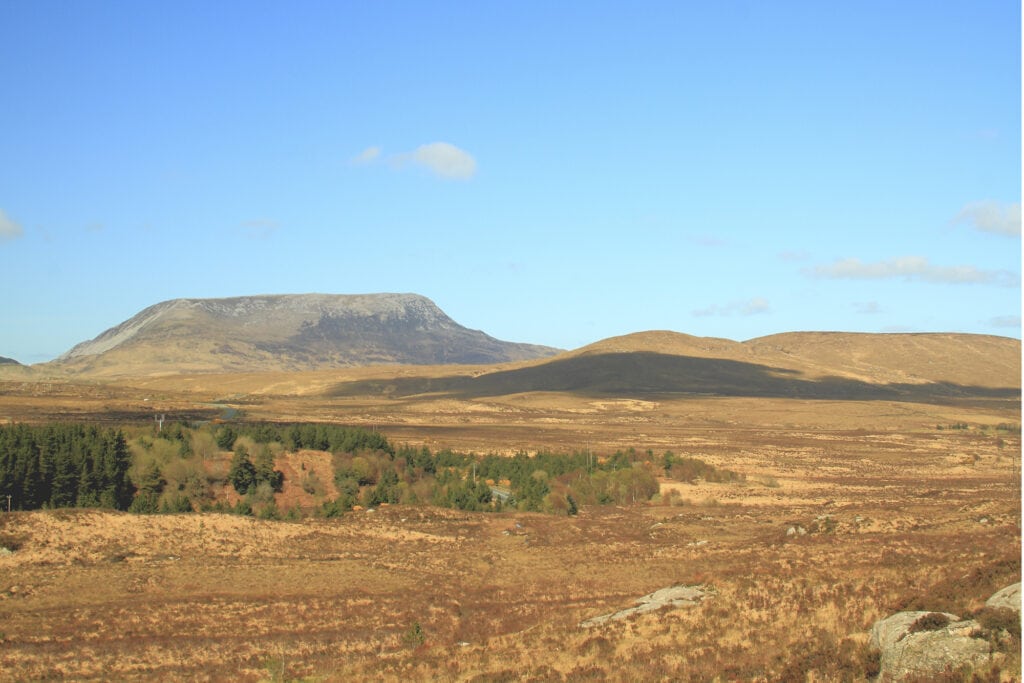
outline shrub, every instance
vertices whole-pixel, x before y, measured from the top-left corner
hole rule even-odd
[[[191,501],[187,496],[177,494],[166,497],[161,505],[160,512],[169,514],[180,513],[186,513],[193,512],[193,507]]]
[[[984,630],[994,633],[1006,631],[1012,636],[1019,640],[1021,636],[1021,620],[1017,612],[1008,608],[1001,608],[985,607],[974,616]]]
[[[913,622],[907,630],[907,634],[925,631],[935,631],[943,628],[950,623],[949,617],[942,613],[936,612],[931,612],[921,616]]]
[[[411,627],[402,635],[402,640],[405,645],[411,648],[416,648],[422,645],[425,641],[425,634],[419,622],[418,621],[413,623]]]
[[[139,492],[132,502],[128,509],[129,512],[139,514],[154,514],[160,512],[159,494],[148,492]]]

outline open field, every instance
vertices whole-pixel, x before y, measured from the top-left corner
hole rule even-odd
[[[729,483],[662,481],[654,501],[627,506],[583,506],[576,517],[521,512],[471,513],[428,507],[387,506],[328,519],[272,521],[218,514],[136,516],[102,511],[17,512],[1,516],[0,561],[0,668],[4,679],[147,680],[654,680],[859,681],[876,674],[879,662],[866,645],[873,622],[902,609],[942,610],[970,616],[997,590],[1020,579],[1021,465],[1019,344],[994,338],[788,335],[750,345],[653,333],[611,341],[550,360],[498,366],[368,367],[301,372],[165,375],[99,381],[14,369],[0,378],[0,422],[84,421],[152,427],[155,416],[190,422],[251,420],[336,423],[380,430],[392,443],[478,453],[589,452],[601,458],[632,447],[656,460],[666,449],[745,476]],[[312,467],[332,491],[329,453],[280,454],[275,464],[287,474],[279,508],[311,507],[294,480]],[[581,623],[630,607],[642,596],[678,585],[701,587],[705,599],[584,627]],[[987,680],[1021,680],[1018,639],[993,660]]]
[[[147,516],[91,511],[16,513],[0,517],[0,544],[15,552],[0,558],[0,663],[6,679],[280,680],[284,678],[422,680],[804,680],[864,680],[872,669],[866,634],[874,620],[908,606],[965,614],[979,608],[990,593],[1020,578],[1020,434],[994,428],[1020,416],[1004,399],[941,405],[904,402],[650,396],[639,399],[536,393],[465,399],[429,395],[403,399],[260,392],[241,381],[232,395],[188,387],[7,383],[0,412],[14,420],[60,416],[152,419],[153,413],[213,420],[229,405],[251,419],[326,420],[377,427],[393,441],[484,452],[588,447],[601,455],[629,446],[696,456],[747,475],[745,483],[691,484],[664,481],[661,502],[627,507],[585,507],[576,518],[516,512],[489,514],[393,505],[332,520],[266,521],[223,515]],[[704,585],[711,596],[696,606],[670,608],[582,629],[581,621],[631,606],[640,596],[674,585]],[[1002,663],[1003,673],[1019,668],[1019,657]],[[966,421],[968,430],[936,429]]]

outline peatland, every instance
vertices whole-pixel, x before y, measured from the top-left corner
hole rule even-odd
[[[878,674],[878,657],[867,645],[873,622],[903,608],[975,614],[994,591],[1020,580],[1020,376],[1007,382],[877,382],[851,376],[812,380],[789,373],[746,374],[748,367],[604,356],[607,363],[633,363],[645,387],[613,386],[629,370],[585,373],[603,386],[567,387],[576,370],[543,373],[545,386],[527,363],[484,378],[478,370],[398,367],[295,373],[150,376],[103,381],[55,377],[9,377],[0,384],[0,416],[11,422],[78,421],[153,430],[153,417],[215,425],[262,421],[349,424],[379,431],[393,443],[477,453],[586,452],[601,460],[632,447],[659,482],[656,496],[628,504],[581,505],[574,515],[524,511],[474,512],[425,505],[382,505],[324,518],[298,490],[298,468],[328,466],[332,455],[314,450],[277,454],[285,479],[278,506],[299,510],[288,520],[213,513],[139,515],[100,509],[17,511],[0,515],[0,666],[4,680],[526,680],[865,681]],[[1014,640],[992,639],[994,656],[983,672],[949,672],[949,680],[1020,680],[1019,630]],[[702,599],[584,625],[588,620],[632,607],[640,597],[673,586],[699,586]],[[660,459],[666,450],[742,475],[719,481],[666,477]],[[672,371],[692,376],[712,370],[723,388],[672,392],[654,381]]]

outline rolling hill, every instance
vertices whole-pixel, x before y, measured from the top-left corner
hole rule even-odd
[[[993,336],[962,334],[872,334],[825,332],[779,334],[742,342],[659,331],[612,338],[555,357],[478,372],[438,370],[433,376],[380,376],[335,384],[326,391],[333,396],[381,394],[395,397],[434,394],[468,398],[539,392],[559,392],[586,395],[644,396],[664,394],[846,400],[896,400],[943,402],[970,399],[1019,401],[1021,384],[1021,348],[1019,340]]]

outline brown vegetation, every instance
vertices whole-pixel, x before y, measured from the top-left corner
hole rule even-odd
[[[470,513],[426,507],[384,506],[327,520],[269,521],[220,514],[139,516],[90,510],[0,514],[0,577],[0,668],[5,679],[148,680],[657,680],[860,681],[877,673],[878,657],[866,646],[872,622],[903,608],[976,616],[1001,634],[1012,619],[983,605],[992,592],[1020,579],[1020,425],[1019,372],[970,384],[1014,392],[967,391],[962,379],[948,378],[955,388],[874,396],[743,394],[707,396],[651,391],[541,391],[537,387],[506,393],[455,390],[446,378],[484,372],[482,368],[365,368],[316,373],[182,376],[99,384],[13,380],[0,385],[0,420],[85,419],[237,419],[320,420],[380,428],[393,442],[487,452],[588,449],[604,455],[629,447],[693,458],[738,475],[714,483],[700,477],[665,478],[652,504],[616,507],[583,506],[576,517],[516,512]],[[279,454],[275,464],[286,474],[278,505],[282,510],[332,494],[331,455],[305,451]],[[711,596],[694,606],[667,608],[585,629],[580,622],[633,605],[639,597],[673,585],[705,585]],[[985,680],[1020,680],[1019,630],[1006,639]],[[855,382],[912,385],[913,377],[871,378],[866,366],[880,361],[866,350]],[[422,392],[406,395],[394,388],[417,384]],[[813,381],[808,368],[796,379]]]
[[[777,487],[751,481],[719,483],[663,482],[681,494],[660,505],[583,509],[577,518],[518,513],[489,514],[391,506],[329,520],[274,522],[222,515],[135,516],[94,511],[18,513],[0,517],[0,544],[15,552],[2,558],[0,665],[10,678],[261,680],[283,675],[320,679],[593,680],[682,679],[796,680],[813,671],[818,680],[864,680],[872,665],[865,635],[873,620],[909,606],[964,614],[979,610],[992,590],[1020,579],[1018,435],[1007,436],[1000,450],[993,434],[944,432],[722,431],[704,438],[693,450],[741,472],[773,476]],[[664,586],[700,584],[713,588],[714,596],[695,607],[660,611],[583,630],[580,621],[631,605],[634,599]],[[281,461],[292,467],[328,456],[305,452]],[[786,536],[793,524],[808,530],[806,535]]]

